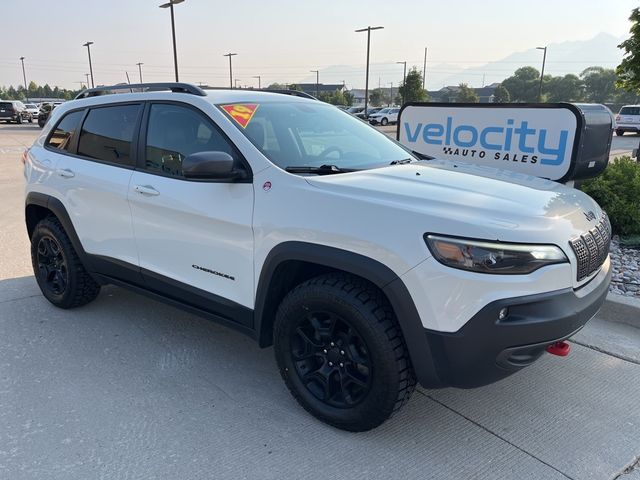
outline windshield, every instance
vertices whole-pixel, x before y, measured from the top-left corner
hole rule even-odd
[[[37,106],[33,104],[25,104],[25,107],[28,108],[34,109],[38,107]]]
[[[289,167],[319,167],[325,165],[334,165],[341,170],[364,169],[383,166],[395,162],[415,158],[410,152],[388,137],[360,120],[329,105],[318,102],[277,102],[261,104],[256,107],[250,119],[242,129],[242,122],[235,121],[239,128],[254,145],[270,160],[282,169]],[[225,105],[220,107],[224,112],[229,106]]]

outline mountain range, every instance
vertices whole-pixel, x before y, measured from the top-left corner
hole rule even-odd
[[[512,75],[515,70],[523,66],[533,66],[539,70],[542,66],[543,52],[535,47],[524,51],[515,52],[502,59],[478,66],[466,67],[458,65],[454,62],[427,64],[427,90],[437,90],[447,85],[455,85],[466,83],[473,87],[479,87],[503,80]],[[606,33],[600,33],[590,39],[548,44],[547,49],[545,74],[560,75],[571,73],[579,75],[585,68],[596,65],[608,68],[615,68],[622,58],[622,52],[617,46],[625,39]],[[362,66],[346,65],[337,65],[324,68],[320,72],[321,83],[340,83],[345,82],[348,88],[364,88],[364,74]],[[379,86],[388,88],[392,81],[395,87],[402,79],[403,67],[392,62],[387,63],[371,63],[370,68],[370,90]],[[299,80],[303,83],[315,83],[315,75]],[[423,65],[416,65],[421,71]]]

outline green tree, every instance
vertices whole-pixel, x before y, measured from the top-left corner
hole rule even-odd
[[[354,99],[354,95],[349,91],[344,91],[343,93],[346,103],[347,106],[352,106],[353,104]]]
[[[591,66],[584,70],[580,75],[584,83],[585,89],[585,96],[588,101],[596,103],[604,103],[612,100],[615,93],[615,85],[617,77],[614,69],[608,69],[598,66]]]
[[[616,84],[618,87],[629,91],[640,92],[640,8],[633,9],[629,19],[633,23],[630,29],[631,37],[617,46],[625,51],[624,56],[620,64],[616,69],[618,77]]]
[[[385,91],[381,88],[376,88],[370,93],[369,100],[372,106],[378,107],[385,103],[388,96]]]
[[[286,89],[286,85],[278,83],[272,83],[267,87],[265,88],[270,89],[279,90]]]
[[[474,89],[470,87],[465,83],[461,83],[458,90],[455,101],[459,103],[479,103],[479,97],[476,93]]]
[[[502,82],[502,86],[508,90],[512,102],[536,102],[538,97],[538,90],[540,78],[540,72],[536,69],[529,66],[518,68],[514,73],[514,75],[506,79]]]
[[[401,97],[404,103],[411,102],[428,101],[428,94],[422,87],[422,73],[414,66],[409,71],[404,82],[400,86],[398,90]]]
[[[546,94],[545,97],[546,101],[551,102],[578,102],[584,100],[584,82],[577,76],[573,74],[567,74],[567,75],[555,77],[551,77],[548,81],[545,87]]]
[[[321,92],[319,96],[319,100],[335,105],[348,105],[347,100],[344,93],[340,90],[336,90],[333,92]]]
[[[494,91],[494,95],[493,102],[496,103],[508,103],[512,100],[511,99],[509,92],[504,86],[500,85],[498,85]]]

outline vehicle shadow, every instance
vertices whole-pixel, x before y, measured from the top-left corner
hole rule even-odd
[[[35,458],[41,459],[30,468],[34,477],[57,471],[76,478],[98,477],[96,470],[112,478],[130,476],[176,478],[194,478],[206,470],[208,478],[316,478],[321,470],[323,478],[423,478],[427,471],[430,478],[559,478],[556,471],[525,452],[532,437],[537,457],[569,471],[575,464],[602,477],[611,474],[614,463],[640,440],[640,432],[625,425],[640,424],[640,412],[634,413],[630,401],[640,395],[640,381],[632,388],[627,374],[601,365],[599,373],[611,374],[605,389],[610,395],[584,391],[594,379],[594,365],[579,351],[577,371],[564,369],[556,359],[547,359],[498,384],[471,391],[452,390],[430,391],[420,388],[400,413],[374,431],[356,434],[336,430],[311,417],[292,399],[280,377],[271,348],[261,349],[247,336],[117,287],[105,286],[97,300],[72,311],[55,308],[42,297],[32,276],[0,280],[0,432],[14,432],[6,448],[17,451],[3,466],[11,474]],[[557,432],[580,439],[580,448],[559,448]],[[589,416],[599,410],[610,424],[575,422],[575,417]],[[619,418],[611,413],[611,404],[627,411]],[[615,439],[625,437],[629,445]],[[570,381],[572,389],[563,388]]]

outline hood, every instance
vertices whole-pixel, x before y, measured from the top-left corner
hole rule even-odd
[[[311,185],[353,198],[413,211],[431,218],[432,232],[443,234],[517,242],[554,243],[566,249],[568,240],[592,228],[601,216],[601,209],[594,200],[580,191],[551,181],[500,169],[437,160],[385,167],[338,175],[305,177]],[[597,219],[589,219],[587,214],[591,210]]]

